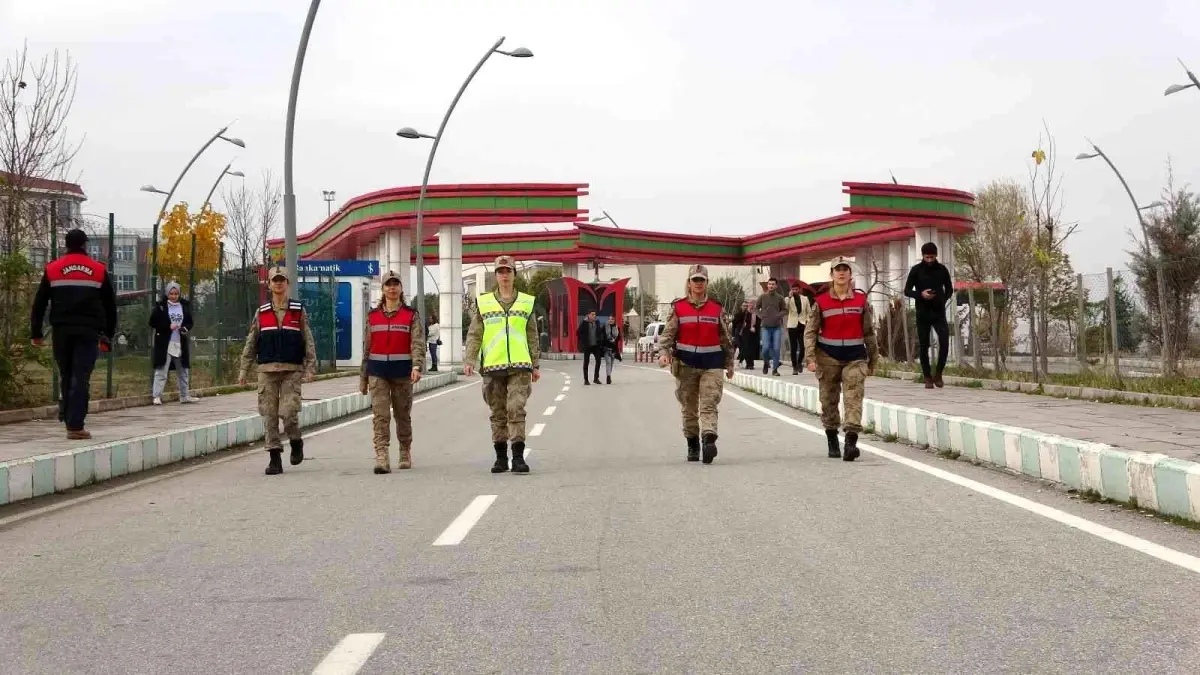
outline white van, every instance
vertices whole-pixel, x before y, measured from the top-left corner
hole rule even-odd
[[[638,339],[639,351],[648,352],[652,354],[656,352],[658,340],[665,326],[665,322],[652,322],[646,328],[646,333]]]

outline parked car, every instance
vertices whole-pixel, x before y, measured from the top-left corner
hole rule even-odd
[[[638,339],[639,351],[648,352],[652,354],[656,353],[658,340],[665,326],[665,322],[654,322],[647,325],[645,334]]]

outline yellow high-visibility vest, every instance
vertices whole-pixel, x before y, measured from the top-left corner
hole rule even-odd
[[[532,370],[533,366],[526,334],[528,322],[532,317],[535,299],[530,295],[518,292],[517,297],[509,310],[505,310],[493,292],[477,296],[477,305],[484,323],[480,360],[480,373],[513,369]]]

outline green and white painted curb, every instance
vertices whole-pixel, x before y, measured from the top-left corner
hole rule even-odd
[[[557,361],[578,360],[582,359],[582,354],[578,353],[569,353],[548,352],[540,354],[539,358],[543,360],[552,361]]]
[[[0,506],[82,486],[259,441],[265,436],[261,415],[255,413],[182,429],[0,463]],[[356,392],[322,400],[303,403],[299,418],[301,428],[312,427],[371,408],[370,397]],[[447,372],[424,376],[414,387],[414,393],[421,393],[447,385],[457,380],[457,373]]]
[[[1037,478],[1065,485],[1083,492],[1096,492],[1102,497],[1169,515],[1200,521],[1200,464],[1159,454],[1124,450],[1104,444],[1072,439],[1027,429],[924,410],[865,398],[863,406],[863,427],[869,431],[884,437],[894,435],[901,441],[957,453],[961,456]],[[819,391],[816,387],[738,372],[733,379],[734,385],[815,415],[820,415]]]

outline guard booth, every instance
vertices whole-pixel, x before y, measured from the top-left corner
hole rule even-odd
[[[301,260],[298,264],[297,274],[299,278],[296,289],[308,315],[316,346],[318,360],[325,363],[333,363],[339,368],[358,367],[362,360],[363,329],[370,302],[370,282],[379,275],[379,262],[374,260]]]
[[[589,283],[567,277],[550,280],[546,285],[548,300],[550,347],[553,352],[578,352],[576,329],[590,311],[597,312],[597,322],[602,326],[614,317],[620,322],[624,312],[624,292],[629,280],[628,278],[606,283]]]

